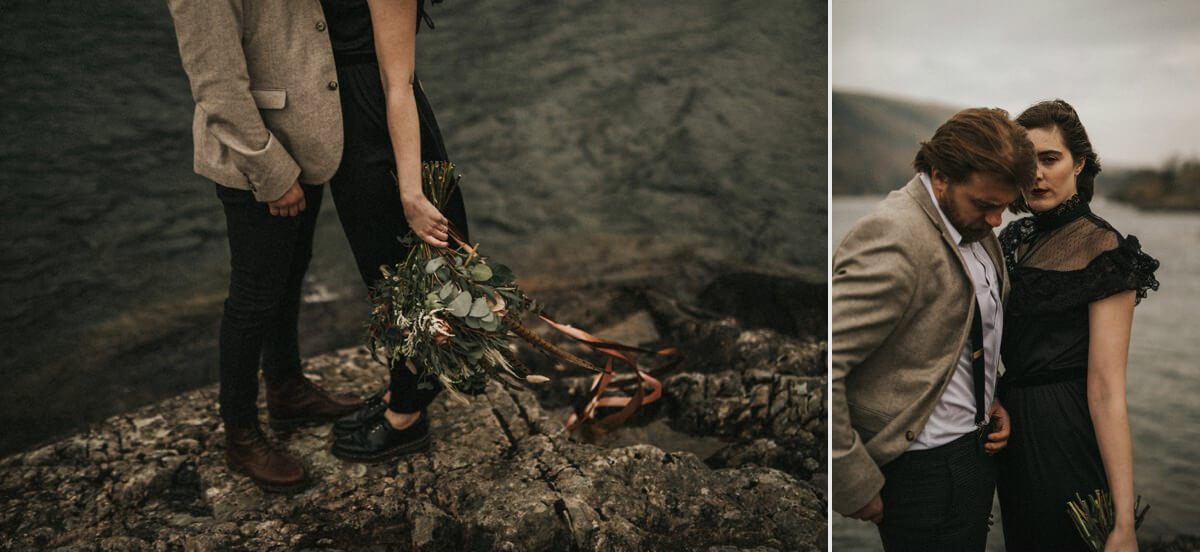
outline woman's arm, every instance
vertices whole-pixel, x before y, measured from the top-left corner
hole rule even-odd
[[[417,0],[368,0],[386,104],[387,124],[397,165],[396,172],[405,216],[410,226],[423,241],[438,247],[448,247],[448,221],[423,195],[421,181],[421,161],[419,124],[413,88],[417,7]]]
[[[1134,533],[1134,507],[1131,439],[1126,402],[1126,369],[1135,297],[1135,291],[1126,291],[1089,304],[1089,336],[1087,390],[1088,405],[1114,506],[1115,526],[1108,539],[1105,550],[1138,550]]]

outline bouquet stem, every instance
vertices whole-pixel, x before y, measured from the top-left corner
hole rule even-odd
[[[514,324],[511,329],[517,335],[535,347],[548,353],[568,363],[596,372],[601,372],[602,370],[589,361],[578,357],[556,346],[537,335],[527,328],[519,324]]]

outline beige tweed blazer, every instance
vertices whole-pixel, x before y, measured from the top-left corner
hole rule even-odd
[[[273,201],[286,192],[297,179],[303,183],[322,184],[330,179],[340,163],[343,145],[342,122],[335,64],[320,0],[166,0],[175,26],[183,68],[188,76],[195,104],[193,127],[195,172],[227,187],[251,190],[259,201]]]
[[[853,226],[834,254],[832,272],[832,448],[833,509],[847,515],[863,507],[883,487],[884,479],[879,467],[902,454],[922,430],[951,377],[969,335],[974,306],[974,290],[965,261],[950,236],[933,201],[917,176],[903,188],[892,192],[873,211]],[[991,235],[982,242],[1000,275],[1002,300],[1007,298],[1009,283],[998,240]]]

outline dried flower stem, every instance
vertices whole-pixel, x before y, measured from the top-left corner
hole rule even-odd
[[[511,329],[515,333],[527,342],[535,347],[544,351],[571,364],[596,372],[601,372],[602,370],[589,361],[578,357],[556,346],[537,335],[527,328],[519,324],[514,324]]]

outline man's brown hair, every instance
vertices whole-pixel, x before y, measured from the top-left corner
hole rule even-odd
[[[1026,134],[1025,129],[1013,122],[1005,110],[997,108],[968,108],[957,113],[939,127],[931,139],[923,143],[913,162],[914,169],[931,175],[935,168],[954,184],[965,182],[973,172],[992,174],[1022,190],[1030,188],[1036,179],[1036,159],[1033,147]]]

